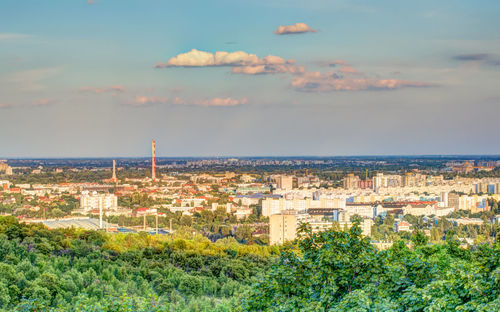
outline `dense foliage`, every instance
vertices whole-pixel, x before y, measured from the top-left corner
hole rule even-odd
[[[273,247],[241,245],[231,238],[212,243],[202,236],[189,240],[180,237],[156,236],[145,234],[107,234],[99,232],[70,229],[62,230],[49,230],[41,225],[19,224],[14,217],[0,217],[0,311],[230,311],[236,307],[238,295],[245,292],[263,270],[269,267],[274,256],[278,254],[278,249]]]
[[[459,210],[452,213],[447,217],[434,217],[416,216],[408,214],[403,216],[403,220],[409,222],[411,231],[427,231],[430,237],[430,243],[440,243],[452,234],[456,240],[463,242],[477,245],[487,241],[494,241],[496,234],[500,229],[500,225],[494,221],[495,215],[491,211],[472,214],[468,211]],[[404,240],[409,241],[411,237],[411,232],[403,231],[395,232],[394,228],[394,224],[396,220],[393,215],[389,214],[387,216],[374,218],[374,223],[372,230],[371,238],[380,241],[391,241]],[[449,218],[462,218],[465,217],[478,218],[482,220],[482,224],[454,224]]]
[[[367,238],[362,238],[359,227],[355,226],[346,232],[332,230],[314,234],[306,227],[302,227],[303,239],[298,242],[299,250],[283,252],[278,261],[263,280],[257,283],[242,301],[241,310],[246,311],[500,311],[500,243],[496,242],[493,246],[485,244],[471,250],[459,248],[459,244],[451,236],[444,244],[434,245],[427,244],[427,237],[420,232],[413,235],[411,248],[401,241],[385,251],[378,251],[372,246]]]
[[[313,234],[306,225],[301,228],[301,239],[283,250],[280,257],[278,247],[239,244],[234,238],[221,239],[214,243],[201,236],[185,240],[181,232],[173,236],[154,236],[146,234],[112,234],[71,229],[49,230],[41,225],[19,224],[14,217],[0,217],[0,311],[280,311],[500,311],[500,242],[482,244],[466,249],[461,248],[452,234],[447,235],[444,243],[432,245],[424,234],[418,231],[411,235],[410,247],[402,240],[383,252],[375,249],[356,225],[348,231],[331,230]]]

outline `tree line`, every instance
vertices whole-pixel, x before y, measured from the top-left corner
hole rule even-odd
[[[231,238],[219,240],[215,245],[201,235],[189,240],[177,236],[154,236],[146,234],[108,234],[101,232],[72,229],[49,230],[40,224],[20,224],[14,217],[0,217],[0,311],[228,311],[236,309],[238,295],[244,293],[270,265],[279,250],[275,247],[241,245]]]

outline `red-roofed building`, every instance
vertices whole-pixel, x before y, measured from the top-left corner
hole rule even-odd
[[[402,231],[409,232],[410,230],[410,223],[409,223],[405,221],[400,221],[396,223],[396,232],[400,232]]]
[[[157,209],[151,208],[138,208],[136,211],[136,216],[153,215],[157,213]]]

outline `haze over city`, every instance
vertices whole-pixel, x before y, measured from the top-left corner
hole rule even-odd
[[[148,156],[150,139],[157,139],[157,156],[353,155],[500,154],[498,143],[500,99],[498,88],[500,57],[499,19],[500,5],[498,1],[286,1],[193,1],[185,2],[155,1],[69,1],[2,1],[0,12],[0,157],[109,157]]]

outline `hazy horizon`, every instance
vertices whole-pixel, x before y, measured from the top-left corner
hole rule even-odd
[[[186,155],[163,156],[157,154],[155,159],[196,159],[219,158],[286,158],[335,158],[371,158],[369,157],[386,158],[404,157],[411,158],[459,158],[470,157],[474,158],[483,157],[500,157],[500,154],[413,154],[415,155],[407,154],[394,154],[350,155],[217,155],[219,156],[209,155],[204,156]],[[93,156],[81,157],[77,156],[73,157],[5,157],[0,156],[0,160],[49,160],[94,159],[150,159],[152,155],[140,156]]]

